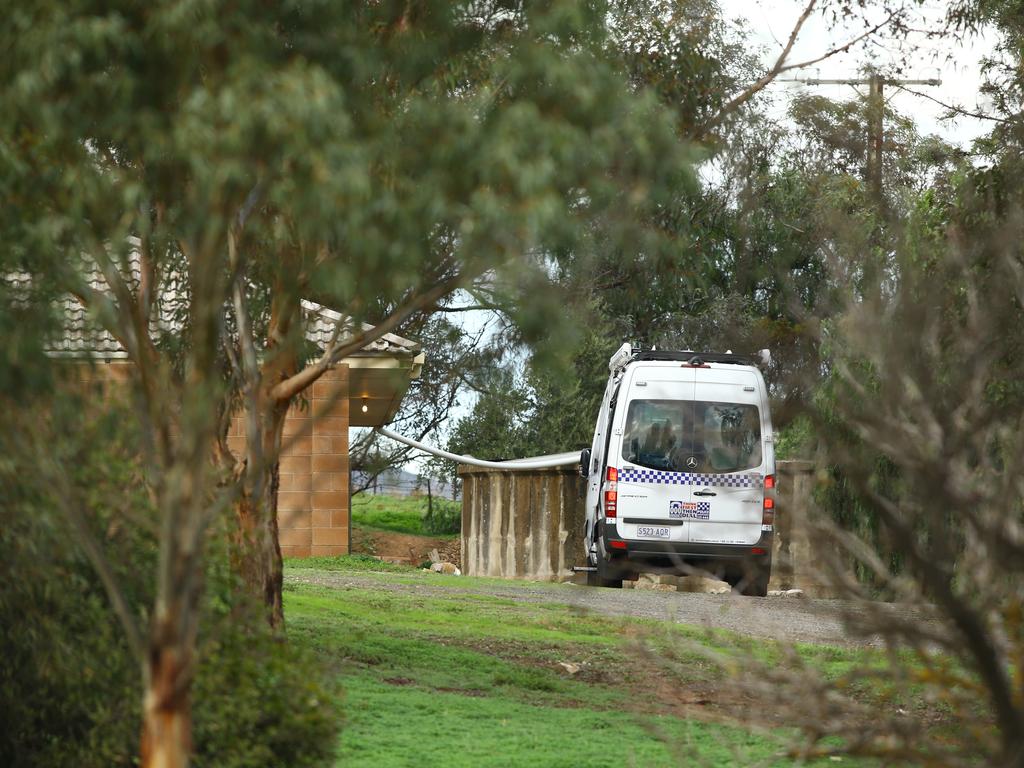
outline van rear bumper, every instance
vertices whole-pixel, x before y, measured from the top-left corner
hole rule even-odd
[[[708,544],[625,539],[619,535],[616,525],[605,521],[603,528],[602,542],[606,553],[611,561],[642,562],[657,566],[668,567],[680,561],[703,560],[748,560],[752,558],[771,558],[774,535],[770,532],[763,532],[757,542],[750,545]],[[616,546],[610,545],[611,541],[624,542]],[[755,553],[755,549],[762,550]]]

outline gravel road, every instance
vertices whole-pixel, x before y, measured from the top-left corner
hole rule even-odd
[[[838,611],[845,606],[841,601],[787,597],[752,598],[729,594],[723,595],[595,588],[577,585],[511,581],[475,580],[453,585],[451,578],[432,583],[433,576],[428,574],[414,577],[379,574],[351,573],[294,569],[286,573],[286,582],[318,585],[340,589],[353,588],[403,592],[428,596],[455,597],[461,594],[482,594],[522,601],[563,604],[608,615],[665,620],[701,627],[724,629],[751,636],[772,638],[784,641],[839,645],[869,645],[878,642],[849,637],[840,620]]]

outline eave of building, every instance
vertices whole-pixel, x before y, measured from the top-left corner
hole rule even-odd
[[[357,354],[344,358],[340,363],[349,367],[349,425],[363,427],[382,426],[393,420],[411,381],[419,376],[425,360],[425,353],[420,352],[410,355]]]
[[[393,420],[412,380],[420,375],[426,357],[418,343],[389,333],[369,343],[367,347],[342,359],[337,364],[349,367],[349,416],[351,426],[369,427],[385,425]],[[129,362],[129,355],[109,333],[94,327],[84,309],[70,297],[63,302],[68,325],[64,335],[46,354],[54,358],[102,363]],[[307,325],[306,337],[322,350],[332,337],[334,325],[342,316],[337,312],[305,299],[302,303]],[[373,330],[371,325],[360,324],[363,331]]]
[[[338,366],[347,366],[349,370],[348,383],[349,416],[350,426],[359,427],[384,426],[393,420],[413,379],[419,378],[426,355],[422,352],[414,354],[395,354],[383,352],[354,354],[339,361]],[[105,364],[130,362],[126,352],[113,352],[93,353],[78,351],[49,350],[46,354],[57,359]]]

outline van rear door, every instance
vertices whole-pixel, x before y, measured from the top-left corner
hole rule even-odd
[[[691,488],[688,484],[681,461],[686,413],[693,401],[694,369],[663,365],[635,366],[626,384],[616,425],[614,454],[618,471],[618,532],[625,539],[658,540],[680,543],[688,540],[687,521],[679,511],[690,502]]]
[[[693,499],[707,515],[705,519],[690,521],[689,541],[695,543],[753,545],[761,537],[766,459],[762,441],[762,409],[764,400],[759,380],[754,372],[737,368],[725,369],[700,369],[694,386],[693,449],[700,462],[700,472],[693,480]]]

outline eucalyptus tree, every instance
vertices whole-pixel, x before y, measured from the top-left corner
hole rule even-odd
[[[595,215],[624,243],[643,241],[647,207],[688,168],[668,116],[646,92],[631,87],[607,52],[606,10],[601,3],[382,2],[369,4],[244,2],[223,8],[200,2],[113,3],[35,1],[12,7],[0,35],[3,46],[0,144],[5,260],[56,292],[72,294],[129,355],[136,416],[146,435],[147,483],[161,518],[154,604],[144,627],[120,615],[144,678],[142,764],[180,767],[188,762],[203,542],[212,518],[231,508],[238,520],[239,563],[250,588],[268,603],[270,622],[281,625],[281,566],[276,538],[275,473],[288,405],[336,362],[483,273],[543,276],[550,253],[583,252]],[[310,352],[303,343],[301,301],[309,296],[344,313],[327,348]],[[240,461],[223,449],[224,424],[235,407],[245,409],[247,444]],[[359,324],[381,305],[371,332]],[[106,587],[117,604],[118,584]]]

